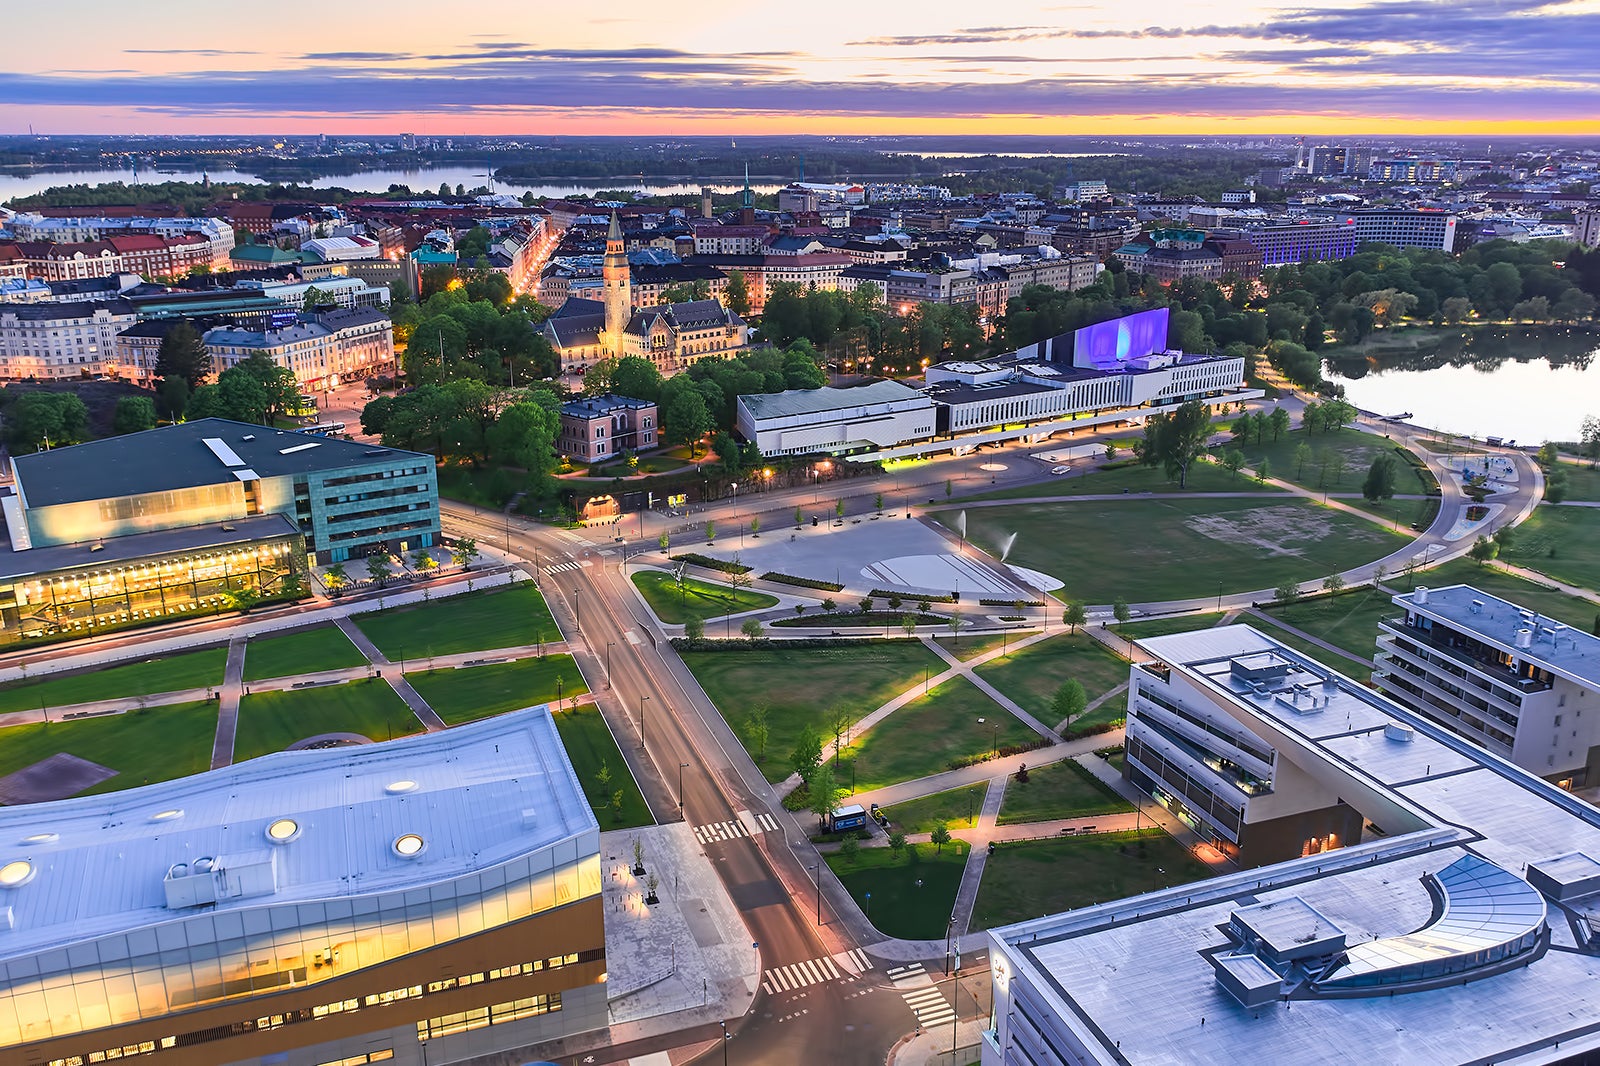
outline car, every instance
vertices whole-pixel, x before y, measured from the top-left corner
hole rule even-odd
[[[1057,465],[1049,472],[1053,475],[1061,475],[1069,473],[1069,467],[1062,465]]]

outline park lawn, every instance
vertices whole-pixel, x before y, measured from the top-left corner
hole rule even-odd
[[[133,704],[139,696],[218,686],[223,682],[227,655],[227,647],[216,647],[39,681],[8,683],[0,687],[0,714],[35,709],[122,698]]]
[[[1020,784],[1013,775],[1008,782],[996,824],[1007,824],[1044,821],[1093,815],[1133,812],[1133,806],[1072,759],[1068,759],[1029,771],[1029,782]]]
[[[368,665],[368,660],[337,626],[327,625],[278,636],[248,642],[242,679],[247,682]]]
[[[1111,631],[1126,639],[1134,640],[1177,633],[1189,632],[1214,626],[1225,616],[1221,613],[1198,614],[1158,617],[1111,626]]]
[[[829,866],[875,927],[886,936],[903,939],[936,939],[945,935],[965,866],[969,845],[956,839],[939,849],[931,843],[907,846],[899,857],[888,847],[861,848],[852,861],[835,852],[825,856]]]
[[[1137,895],[1156,889],[1208,879],[1215,871],[1191,855],[1185,847],[1162,830],[1148,829],[1136,832],[1109,833],[1055,840],[1029,841],[1003,844],[988,858],[971,921],[970,929],[990,929],[1032,918]],[[1145,847],[1143,855],[1131,843],[1142,836]]]
[[[1176,478],[1169,479],[1163,468],[1143,466],[1128,458],[1125,450],[1116,462],[1129,465],[1114,465],[1109,469],[1099,467],[1081,473],[1078,465],[1071,466],[1071,473],[1055,476],[1046,481],[973,495],[963,500],[979,501],[1110,494],[1128,491],[1132,493],[1203,492],[1245,492],[1282,493],[1279,487],[1259,482],[1242,474],[1237,477],[1218,464],[1199,462],[1192,464],[1186,478],[1185,488],[1181,491]]]
[[[1545,505],[1537,508],[1529,518],[1516,528],[1515,540],[1511,548],[1502,552],[1502,561],[1538,571],[1558,580],[1592,590],[1600,590],[1600,509]]]
[[[523,646],[562,639],[540,591],[528,582],[513,586],[455,595],[437,600],[355,615],[352,620],[390,660],[415,659],[440,655]]]
[[[944,823],[952,832],[972,828],[984,801],[987,786],[980,784],[949,790],[882,808],[882,813],[889,818],[895,829],[908,835],[931,832],[937,826]]]
[[[1456,559],[1429,570],[1418,572],[1405,582],[1391,576],[1388,583],[1397,589],[1409,590],[1419,584],[1434,588],[1465,584],[1582,629],[1590,630],[1600,606],[1567,594],[1553,587],[1509,573],[1495,565],[1481,566],[1467,559]],[[1403,611],[1391,605],[1392,616],[1399,616]]]
[[[681,596],[673,575],[665,571],[651,569],[638,571],[632,575],[632,582],[642,595],[650,609],[663,624],[680,625],[692,617],[703,620],[776,606],[779,602],[778,597],[746,589],[734,590],[730,587],[716,585],[691,577],[685,577]]]
[[[972,636],[962,639],[954,635],[934,637],[935,642],[959,660],[965,662],[978,657],[988,652],[1001,649],[1032,633],[1017,634],[1003,633],[999,634]]]
[[[629,828],[654,824],[654,820],[609,728],[597,706],[590,705],[552,715],[575,772],[602,828],[607,830]],[[620,807],[613,807],[613,799],[599,783],[599,774],[602,764],[607,767],[611,776],[609,791],[623,793]]]
[[[1071,598],[1093,604],[1109,603],[1119,596],[1131,603],[1207,597],[1229,592],[1271,589],[1288,581],[1307,582],[1378,559],[1401,547],[1409,539],[1364,519],[1301,499],[1263,496],[1257,499],[1139,499],[1030,504],[968,510],[968,539],[998,557],[1000,545],[1016,534],[1009,561],[1061,578]],[[1085,560],[1137,560],[1137,565],[1088,565]]]
[[[1271,618],[1309,633],[1342,649],[1353,659],[1369,661],[1375,652],[1380,622],[1404,613],[1391,603],[1391,593],[1368,586],[1341,595],[1315,598],[1295,603],[1273,606],[1263,609]]]
[[[217,704],[208,700],[88,719],[8,727],[0,735],[0,776],[10,774],[63,751],[118,771],[117,775],[82,792],[86,795],[111,792],[203,772],[209,768],[218,720]]]
[[[568,655],[549,655],[458,669],[448,668],[408,673],[404,676],[447,725],[457,725],[527,707],[547,703],[554,704],[559,695],[564,702],[589,690],[572,657]]]
[[[1220,445],[1213,452],[1218,455],[1236,447],[1245,455],[1245,467],[1256,470],[1264,457],[1270,462],[1270,476],[1314,490],[1334,492],[1360,492],[1370,467],[1376,457],[1385,454],[1393,456],[1395,463],[1394,489],[1399,495],[1424,494],[1438,486],[1431,474],[1413,465],[1396,452],[1397,444],[1388,438],[1347,427],[1335,433],[1308,434],[1302,429],[1293,430],[1274,441],[1269,432],[1264,443],[1242,444],[1234,439]],[[1295,451],[1301,443],[1307,445],[1313,454],[1303,467],[1295,461]],[[1333,457],[1342,457],[1345,462],[1341,474]],[[1324,449],[1329,453],[1330,463],[1321,462]],[[1371,507],[1364,500],[1346,502]],[[1387,507],[1391,509],[1398,504],[1391,502]]]
[[[1372,667],[1370,659],[1363,661],[1354,657],[1332,652],[1268,619],[1245,615],[1240,621],[1255,628],[1264,635],[1304,654],[1358,681],[1365,681],[1370,678]]]
[[[1081,682],[1089,703],[1128,680],[1128,664],[1094,637],[1080,630],[1052,636],[1004,657],[991,660],[975,668],[980,676],[1041,721],[1051,725],[1060,720],[1052,705],[1057,689],[1071,678]]]
[[[357,733],[379,742],[421,731],[423,726],[401,697],[383,680],[362,679],[334,686],[251,694],[241,698],[233,761],[238,762],[286,749],[298,741],[320,734],[342,732]]]
[[[784,780],[791,772],[789,756],[806,725],[831,740],[826,720],[830,706],[846,706],[858,720],[905,690],[946,669],[944,661],[918,641],[899,641],[797,651],[780,648],[759,648],[683,653],[681,658],[771,782]],[[768,741],[764,758],[750,743],[746,728],[750,710],[760,704],[768,709]]]
[[[1568,489],[1566,499],[1573,501],[1600,501],[1600,467],[1586,462],[1582,464],[1562,463],[1558,468],[1567,475]]]
[[[1113,730],[1125,724],[1127,705],[1126,696],[1115,696],[1107,699],[1097,707],[1078,716],[1059,731],[1063,739],[1075,739]]]
[[[954,760],[1033,742],[1039,735],[993,701],[966,678],[954,677],[901,707],[848,746],[835,780],[841,785],[849,780],[855,790],[869,790],[946,771]]]

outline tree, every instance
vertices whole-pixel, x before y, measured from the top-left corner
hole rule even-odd
[[[658,544],[660,549],[667,557],[670,561],[671,556],[670,549],[670,531],[663,531],[658,538]]]
[[[764,632],[764,627],[761,621],[752,617],[741,624],[741,632],[748,640],[753,641],[761,638]]]
[[[746,740],[755,751],[757,762],[764,760],[770,736],[767,704],[758,703],[752,706],[746,717],[745,730]]]
[[[1105,447],[1104,454],[1104,458],[1106,462],[1112,462],[1116,460],[1118,453],[1118,449],[1115,441],[1108,441]]]
[[[1338,593],[1344,588],[1346,583],[1342,575],[1336,573],[1330,575],[1322,581],[1322,590],[1331,593]]]
[[[1296,445],[1293,458],[1296,464],[1296,480],[1303,479],[1305,466],[1312,458],[1312,450],[1307,443],[1302,442]]]
[[[821,606],[825,612],[831,613],[837,610],[837,603],[831,598],[824,598],[821,602]]]
[[[1440,305],[1440,315],[1446,323],[1453,325],[1462,321],[1471,313],[1472,305],[1471,301],[1465,297],[1450,297],[1442,301]]]
[[[1467,555],[1481,567],[1497,558],[1501,546],[1494,540],[1489,537],[1481,535],[1476,538]]]
[[[803,525],[803,518],[804,516],[802,507],[796,505],[793,516],[796,527],[799,528]]]
[[[1082,683],[1075,678],[1070,678],[1057,688],[1052,703],[1052,709],[1058,721],[1066,722],[1084,711],[1087,705],[1087,696]]]
[[[692,383],[685,374],[672,379],[663,387],[660,413],[663,437],[670,442],[690,446],[692,459],[698,450],[698,442],[715,426],[711,414],[701,393],[692,387]],[[686,384],[677,385],[680,380]]]
[[[1069,631],[1073,631],[1087,623],[1087,614],[1085,606],[1081,603],[1073,601],[1067,604],[1063,612],[1063,623],[1069,626]]]
[[[872,612],[874,605],[874,598],[870,596],[866,596],[861,599],[860,604],[860,609],[864,615]]]
[[[844,739],[848,734],[854,720],[851,712],[847,705],[835,704],[828,712],[827,725],[834,738],[835,745],[834,758],[834,765],[837,765]]]
[[[4,434],[13,454],[23,451],[77,443],[86,439],[88,434],[88,410],[81,400],[72,392],[27,392],[13,400],[6,410],[4,420]]]
[[[338,596],[347,587],[349,580],[344,562],[335,562],[324,573],[324,584],[331,595]]]
[[[1393,498],[1395,491],[1395,460],[1390,454],[1381,454],[1374,458],[1362,487],[1363,497],[1374,503]]]
[[[160,379],[156,391],[156,401],[158,412],[161,418],[175,422],[181,420],[188,403],[191,391],[187,381],[182,377],[174,376]]]
[[[411,559],[413,568],[423,573],[427,573],[437,567],[437,563],[427,547],[419,546],[412,552]]]
[[[1180,488],[1186,487],[1187,470],[1194,459],[1203,452],[1211,431],[1211,425],[1204,405],[1197,401],[1190,401],[1168,414],[1156,414],[1147,419],[1140,463],[1146,466],[1162,466],[1169,477],[1177,477]]]
[[[1245,454],[1237,448],[1228,448],[1223,455],[1223,464],[1233,475],[1236,480],[1245,463]]]
[[[263,424],[272,424],[276,418],[284,416],[299,405],[300,390],[298,381],[293,371],[287,367],[277,363],[263,353],[257,352],[238,364],[236,368],[257,382],[265,395],[265,403]]]
[[[811,725],[807,724],[803,728],[790,755],[790,768],[808,785],[821,763],[822,746],[820,737]]]
[[[1540,466],[1548,470],[1554,467],[1559,460],[1559,453],[1556,444],[1551,441],[1545,441],[1541,446],[1536,454],[1536,460]]]
[[[390,575],[390,560],[388,554],[382,551],[374,551],[366,557],[366,567],[369,579],[381,587],[385,585]]]
[[[750,297],[748,283],[743,272],[735,270],[728,273],[727,281],[724,291],[724,302],[729,309],[742,316],[750,314]]]
[[[707,520],[705,527],[705,534],[708,544],[713,544],[716,532],[716,525],[714,520]]]
[[[157,378],[183,378],[191,392],[206,381],[212,373],[212,360],[201,336],[187,319],[175,323],[163,337],[158,353],[155,371]]]
[[[142,431],[153,428],[157,420],[155,403],[149,397],[137,396],[125,396],[119,398],[116,403],[113,416],[113,431],[119,435]]]
[[[845,515],[846,507],[845,500],[841,498],[836,501],[835,511],[837,517],[842,519]]]
[[[1113,616],[1115,621],[1120,625],[1127,623],[1131,617],[1131,610],[1127,602],[1119,596],[1113,601]]]
[[[893,854],[898,858],[906,847],[907,843],[906,837],[904,833],[898,830],[890,833],[888,839],[888,844]]]
[[[942,853],[942,847],[951,842],[951,835],[945,822],[940,822],[935,826],[930,835],[930,841],[936,845],[936,853]]]
[[[759,532],[761,525],[759,516],[752,516],[750,520],[750,529],[752,536],[759,536]]]
[[[1569,489],[1567,473],[1563,470],[1557,469],[1552,471],[1546,476],[1545,493],[1545,500],[1552,504],[1559,504],[1565,500]]]
[[[859,855],[861,845],[854,834],[846,836],[839,844],[839,854],[844,861],[849,864],[854,864]]]
[[[1267,425],[1275,442],[1285,433],[1289,432],[1291,420],[1288,412],[1281,407],[1275,407],[1267,419]]]
[[[470,570],[471,565],[479,556],[479,551],[475,537],[462,537],[457,539],[452,549],[452,562],[466,570]]]
[[[1584,418],[1581,426],[1580,437],[1583,454],[1592,461],[1600,461],[1600,417],[1589,415]]]
[[[1274,591],[1274,600],[1283,603],[1291,603],[1297,600],[1301,594],[1298,582],[1287,582],[1278,586]]]
[[[685,621],[684,625],[685,637],[691,641],[698,641],[704,638],[705,627],[703,619],[696,616],[689,616]]]
[[[901,625],[908,638],[914,637],[917,629],[918,621],[917,616],[907,613],[902,616]]]
[[[1271,465],[1269,457],[1263,456],[1256,466],[1256,480],[1259,482],[1264,482],[1271,476]]]

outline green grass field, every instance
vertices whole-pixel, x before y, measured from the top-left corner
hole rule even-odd
[[[1028,771],[1030,781],[1021,784],[1013,776],[1008,782],[996,824],[1007,824],[1043,821],[1094,815],[1133,812],[1133,806],[1074,761],[1069,759]]]
[[[342,732],[358,733],[379,742],[421,731],[422,723],[385,681],[363,679],[336,686],[252,694],[241,698],[234,750],[235,763],[288,748],[291,744],[319,734]]]
[[[34,682],[13,682],[0,687],[0,713],[4,713],[114,699],[126,699],[131,706],[141,696],[218,686],[223,682],[227,653],[226,647],[218,647]]]
[[[971,828],[984,802],[986,785],[980,784],[954,789],[883,808],[882,813],[889,818],[896,829],[907,834],[930,832],[939,824],[945,824],[952,832]]]
[[[1153,618],[1131,622],[1120,626],[1112,625],[1112,631],[1126,638],[1136,640],[1144,638],[1192,631],[1216,625],[1223,616],[1220,612]]]
[[[647,806],[600,711],[591,705],[553,715],[556,726],[581,784],[592,805],[601,828],[607,830],[655,824]],[[603,763],[612,776],[609,786],[600,785],[599,772]],[[623,792],[620,810],[613,807],[610,793]]]
[[[789,755],[807,723],[831,740],[826,724],[828,709],[836,705],[846,707],[859,719],[908,688],[923,681],[925,668],[934,675],[946,669],[942,660],[919,642],[897,642],[805,650],[761,649],[682,653],[683,659],[709,697],[762,768],[769,781],[781,781],[790,774]],[[764,760],[752,746],[747,731],[749,711],[758,704],[767,707],[769,736]]]
[[[888,936],[905,939],[935,939],[945,935],[970,846],[956,839],[939,851],[931,844],[908,846],[899,858],[887,847],[862,848],[852,862],[834,853],[826,857],[829,865],[878,930]]]
[[[1332,652],[1268,619],[1245,615],[1240,618],[1241,623],[1255,627],[1259,632],[1328,666],[1358,681],[1366,681],[1371,675],[1371,661],[1363,661],[1354,657]]]
[[[337,626],[327,625],[288,634],[251,641],[247,646],[243,677],[246,682],[367,665],[367,659]]]
[[[951,635],[942,635],[934,638],[935,642],[959,660],[965,662],[994,650],[1000,650],[1032,632],[1019,634],[1003,634],[972,636],[962,638]]]
[[[1065,839],[1002,844],[988,860],[972,916],[971,929],[989,929],[1020,921],[1208,878],[1214,872],[1161,829],[1149,829],[1139,832],[1111,833]],[[1143,836],[1146,850],[1141,855],[1134,841]]]
[[[1028,743],[1038,736],[964,678],[956,677],[905,704],[846,749],[836,780],[842,785],[852,781],[856,790],[868,790],[945,771],[953,759],[985,753],[996,748]]]
[[[1577,464],[1564,463],[1558,468],[1567,474],[1568,490],[1566,499],[1572,501],[1600,501],[1600,468],[1587,463],[1581,465]]]
[[[87,790],[83,794],[112,792],[198,773],[209,768],[218,718],[216,703],[200,701],[99,718],[11,727],[0,733],[0,776],[13,773],[52,755],[65,752],[119,771],[115,776]]]
[[[735,591],[730,587],[717,585],[691,577],[685,577],[681,594],[672,574],[657,570],[640,570],[631,576],[632,582],[642,595],[651,611],[666,625],[681,625],[691,617],[703,619],[721,618],[725,613],[737,613],[774,607],[779,601],[777,597],[747,589]]]
[[[1246,456],[1246,467],[1257,469],[1262,458],[1269,460],[1271,476],[1315,490],[1335,492],[1359,492],[1375,457],[1386,453],[1395,459],[1395,492],[1402,495],[1425,493],[1438,486],[1431,474],[1411,464],[1395,451],[1397,443],[1382,436],[1346,428],[1335,433],[1308,434],[1297,428],[1274,441],[1269,433],[1264,443],[1228,441],[1215,450],[1217,455],[1236,446]],[[1359,499],[1347,502],[1386,516],[1397,512],[1408,517],[1415,509],[1415,502],[1395,501],[1379,506]],[[1311,456],[1303,465],[1296,460],[1295,453],[1302,443],[1310,449]],[[1334,457],[1342,457],[1344,462],[1342,474]],[[1324,451],[1330,457],[1324,463]]]
[[[1395,588],[1408,590],[1416,584],[1437,588],[1455,584],[1469,584],[1481,590],[1580,628],[1589,629],[1600,612],[1600,605],[1576,598],[1551,587],[1510,574],[1494,566],[1482,566],[1462,558],[1416,574],[1413,581],[1401,581],[1398,576],[1390,578],[1388,583]],[[1399,608],[1390,608],[1398,614]]]
[[[1128,680],[1128,664],[1093,637],[1080,630],[1070,634],[1065,632],[1045,639],[1007,657],[991,660],[976,668],[979,675],[1042,722],[1054,726],[1059,718],[1051,706],[1057,689],[1069,679],[1075,678],[1081,683],[1090,702]]]
[[[527,582],[515,586],[457,595],[430,602],[355,615],[354,622],[388,658],[397,660],[521,646],[562,639],[539,590]]]
[[[1169,479],[1162,468],[1135,465],[1117,466],[1109,470],[1094,468],[1079,474],[1080,466],[1075,464],[1071,474],[1055,476],[1048,481],[978,494],[964,498],[975,501],[1094,495],[1120,493],[1126,489],[1133,493],[1163,493],[1180,491],[1176,479]],[[1282,489],[1261,483],[1242,474],[1237,477],[1218,464],[1197,461],[1188,471],[1184,492],[1246,492],[1281,493]],[[1128,453],[1124,450],[1118,461],[1129,461]]]
[[[1272,588],[1285,581],[1308,581],[1379,558],[1403,546],[1406,539],[1363,519],[1300,499],[1262,497],[1258,499],[1203,499],[1102,501],[1053,504],[1025,504],[968,511],[968,538],[996,556],[1004,540],[1017,533],[1009,561],[1057,576],[1067,583],[1065,596],[1102,605],[1120,596],[1132,604]],[[1138,566],[1085,566],[1084,559],[1137,559]],[[955,521],[952,512],[944,511],[940,520]]]
[[[1352,658],[1369,660],[1375,651],[1379,622],[1402,613],[1392,605],[1390,593],[1368,587],[1336,596],[1318,598],[1286,605],[1276,605],[1264,610],[1271,618],[1303,630],[1342,649]]]
[[[1547,506],[1538,507],[1526,521],[1517,527],[1515,541],[1510,549],[1502,553],[1502,561],[1540,571],[1558,580],[1592,590],[1600,589],[1600,509]]]
[[[405,677],[447,724],[456,725],[543,703],[555,703],[559,691],[564,701],[588,691],[572,657],[567,655],[548,655],[509,662],[458,669],[444,669],[407,673]]]

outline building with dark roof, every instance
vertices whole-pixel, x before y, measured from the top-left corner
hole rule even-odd
[[[625,451],[638,452],[656,447],[660,441],[657,405],[654,401],[636,399],[609,393],[563,403],[560,413],[560,429],[556,446],[559,453],[582,462],[593,462],[617,456]]]

